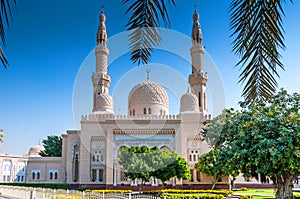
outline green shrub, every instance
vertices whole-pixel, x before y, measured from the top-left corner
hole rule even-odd
[[[294,193],[293,196],[294,194],[294,199],[300,199],[300,193]]]
[[[167,193],[172,194],[170,193],[177,194],[196,194],[200,193],[215,194],[220,194],[226,197],[226,196],[234,194],[233,193],[233,191],[229,190],[189,190],[171,189],[165,189],[163,190],[159,190],[145,191],[142,193],[148,194]]]
[[[161,198],[166,197],[166,199],[196,199],[198,198],[198,194],[181,194],[175,193],[177,194],[173,193],[174,194],[167,193],[165,193],[161,195]],[[200,194],[200,198],[203,199],[224,199],[224,196],[221,194]]]
[[[248,191],[248,188],[244,187],[240,188],[240,191]]]
[[[240,196],[240,199],[253,199],[253,196],[251,195],[244,195]]]

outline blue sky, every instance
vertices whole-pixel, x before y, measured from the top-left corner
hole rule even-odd
[[[13,20],[10,28],[7,32],[7,44],[5,51],[10,64],[7,70],[0,68],[0,77],[1,81],[0,88],[1,93],[0,108],[0,129],[3,129],[6,135],[2,149],[2,153],[17,154],[26,154],[30,146],[37,144],[48,135],[64,133],[68,129],[78,129],[73,117],[73,90],[77,75],[82,65],[89,64],[94,67],[86,58],[95,46],[95,36],[98,25],[98,16],[103,4],[107,18],[106,24],[109,37],[124,31],[128,16],[124,16],[125,8],[120,5],[121,0],[90,0],[86,1],[80,0],[75,1],[69,0],[31,0],[29,1],[20,1],[13,12]],[[237,84],[239,68],[234,68],[237,59],[231,51],[231,41],[229,27],[229,17],[228,10],[229,0],[222,1],[218,0],[176,0],[177,6],[169,9],[171,21],[171,28],[189,37],[191,33],[192,22],[192,14],[196,3],[200,14],[200,21],[203,33],[203,42],[207,51],[215,64],[221,76],[226,96],[226,107],[236,107],[237,102],[241,100],[240,96],[242,87]],[[299,75],[299,64],[300,0],[295,0],[294,5],[287,3],[285,7],[286,15],[284,22],[287,49],[282,53],[284,62],[286,66],[286,71],[280,71],[279,87],[284,87],[290,92],[300,92]],[[186,78],[192,69],[185,60],[175,59],[167,52],[157,50],[153,55],[151,62],[166,65]],[[131,63],[127,54],[121,56],[111,64],[109,71],[112,79],[111,92],[120,78],[129,72],[141,68]],[[117,104],[115,108],[122,113],[126,112],[126,108]],[[176,98],[169,103],[174,107],[178,106]],[[173,114],[178,113],[178,108],[173,108],[169,111]],[[82,97],[90,100],[91,96],[83,96]],[[90,114],[84,111],[80,114]],[[90,89],[91,83],[86,87]]]

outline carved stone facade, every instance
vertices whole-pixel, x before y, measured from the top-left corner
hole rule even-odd
[[[208,146],[199,134],[203,126],[204,121],[212,118],[207,114],[206,101],[206,87],[207,75],[204,75],[204,65],[203,61],[204,49],[202,45],[202,34],[198,20],[200,15],[195,11],[194,17],[193,38],[191,51],[192,63],[192,73],[189,78],[191,89],[180,99],[180,112],[176,115],[169,115],[169,104],[168,95],[164,88],[157,83],[150,80],[150,71],[147,71],[148,75],[146,81],[140,83],[134,87],[128,95],[128,115],[125,116],[115,115],[113,109],[113,99],[109,94],[110,78],[107,72],[107,61],[109,53],[107,46],[107,40],[105,24],[105,16],[103,11],[100,16],[100,23],[97,35],[97,47],[95,48],[96,64],[96,70],[92,77],[94,106],[92,112],[88,115],[82,116],[81,129],[77,131],[68,131],[63,136],[63,145],[62,156],[58,171],[60,182],[81,185],[136,185],[136,179],[127,179],[121,166],[118,162],[118,156],[121,149],[125,147],[138,146],[158,147],[165,150],[175,151],[187,160],[193,174],[193,179],[190,181],[184,181],[176,179],[170,179],[169,184],[176,185],[195,183],[211,183],[210,179],[205,177],[199,173],[195,173],[194,166],[197,161],[199,156],[209,150]],[[152,178],[148,184],[155,186],[161,183],[156,179]],[[28,161],[32,168],[34,168],[34,162]],[[50,162],[40,157],[46,163],[50,164]]]

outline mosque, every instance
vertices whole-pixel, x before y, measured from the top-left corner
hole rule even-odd
[[[191,169],[192,180],[169,179],[168,185],[205,184],[211,183],[211,179],[193,169],[200,155],[209,151],[208,145],[199,134],[203,126],[203,122],[211,118],[207,111],[206,86],[209,77],[204,68],[204,48],[202,44],[202,33],[199,22],[199,15],[196,9],[193,15],[192,39],[190,52],[192,61],[191,72],[188,78],[190,89],[180,98],[180,112],[176,115],[169,116],[169,99],[166,90],[159,84],[150,80],[150,71],[147,71],[148,75],[145,81],[134,86],[128,96],[128,116],[114,115],[114,100],[109,93],[111,79],[108,73],[108,62],[109,50],[107,46],[108,42],[105,23],[106,18],[103,12],[99,16],[100,22],[96,37],[97,45],[95,49],[96,63],[95,71],[92,75],[93,93],[93,108],[91,113],[82,117],[80,130],[71,130],[63,134],[62,157],[40,157],[39,152],[44,149],[40,146],[32,147],[29,152],[26,173],[26,183],[66,183],[80,187],[97,185],[124,186],[134,186],[138,183],[136,179],[127,179],[118,161],[118,154],[122,147],[140,146],[157,147],[161,149],[175,151],[186,159]],[[155,179],[151,179],[148,185],[157,186],[160,182]],[[224,179],[223,184],[229,183]]]

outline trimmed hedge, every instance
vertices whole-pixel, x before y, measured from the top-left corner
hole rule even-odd
[[[173,194],[165,193],[160,196],[162,197],[166,197],[168,199],[196,199],[198,198],[198,194]],[[225,198],[224,195],[220,194],[200,194],[200,198],[203,199],[223,199]]]
[[[294,194],[294,199],[300,199],[300,193],[294,193],[293,196]]]
[[[244,187],[240,188],[240,191],[248,191],[248,188]]]
[[[253,195],[243,195],[239,197],[241,198],[239,199],[253,199]]]
[[[69,188],[69,185],[67,184],[52,184],[36,183],[0,183],[0,185],[11,186],[16,186],[27,187],[42,188],[59,189],[65,189],[65,190]]]
[[[226,196],[234,194],[233,193],[233,191],[229,190],[189,190],[171,189],[162,189],[164,190],[159,190],[145,191],[142,193],[149,194],[156,194],[160,193],[165,194],[163,193],[174,194],[194,194],[198,193],[215,194],[220,194],[226,197]]]

